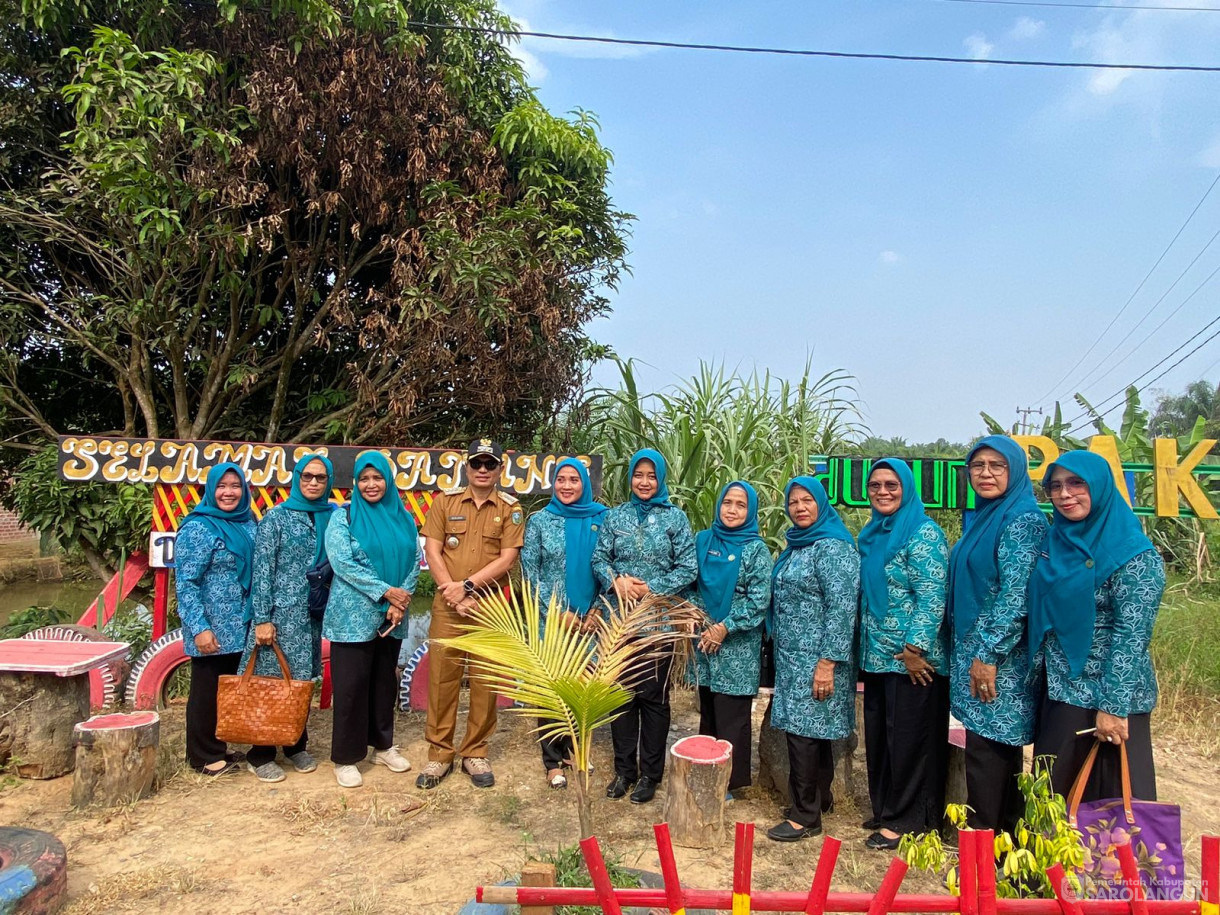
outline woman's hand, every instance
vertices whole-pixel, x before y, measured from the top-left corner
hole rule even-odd
[[[404,608],[398,605],[392,603],[387,607],[386,614],[386,619],[396,626],[402,621],[406,614]]]
[[[411,594],[404,589],[397,587],[389,587],[382,597],[393,607],[404,613],[407,609],[411,599]]]
[[[727,634],[727,626],[723,623],[716,623],[704,630],[700,638],[698,646],[700,650],[708,654],[714,654],[718,653]]]
[[[1106,742],[1119,744],[1123,743],[1129,739],[1128,719],[1120,717],[1098,710],[1096,716],[1096,738]]]
[[[911,682],[916,685],[923,686],[930,685],[933,681],[934,669],[925,659],[922,651],[914,646],[907,644],[901,653],[894,655],[894,660],[901,660],[904,664]]]
[[[274,623],[268,622],[255,625],[255,639],[257,645],[264,646],[269,646],[273,644],[276,638],[277,631]]]
[[[635,601],[640,599],[648,593],[648,587],[644,581],[634,576],[623,575],[615,578],[614,583],[614,589],[620,601]]]
[[[652,593],[647,583],[640,579],[635,579],[632,589],[632,599],[637,601],[646,597]]]
[[[996,684],[997,666],[983,663],[980,659],[974,658],[969,672],[971,696],[985,703],[992,702],[997,697]]]
[[[581,621],[580,626],[582,633],[589,634],[594,634],[600,629],[601,617],[597,610],[591,608],[585,615]]]
[[[214,634],[211,630],[204,630],[194,637],[194,642],[196,647],[202,654],[209,654],[218,653],[220,646]]]
[[[812,684],[812,696],[817,701],[824,701],[830,698],[834,692],[834,674],[836,662],[828,659],[820,659],[815,667]]]

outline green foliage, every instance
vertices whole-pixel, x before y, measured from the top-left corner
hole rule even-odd
[[[699,374],[667,390],[645,394],[638,387],[633,360],[617,360],[621,375],[619,388],[593,391],[589,399],[585,434],[593,450],[604,456],[603,499],[613,504],[628,494],[627,468],[631,455],[640,448],[653,447],[666,457],[669,466],[668,487],[676,503],[684,509],[696,530],[710,525],[720,489],[734,478],[754,483],[760,494],[760,529],[773,547],[781,547],[782,532],[788,525],[781,496],[789,478],[808,471],[811,455],[841,453],[864,433],[851,376],[838,369],[814,378],[811,361],[795,382],[756,372],[748,376],[714,365],[702,364]]]
[[[47,626],[73,622],[75,617],[66,610],[52,606],[32,606],[11,614],[7,622],[0,629],[0,639],[19,638],[37,629]]]
[[[569,121],[542,108],[502,37],[516,28],[491,0],[221,0],[217,4],[146,0],[2,0],[0,55],[8,78],[0,87],[0,422],[6,444],[33,447],[60,432],[113,430],[132,435],[268,440],[444,443],[494,424],[509,438],[525,438],[567,405],[596,349],[583,328],[603,312],[625,266],[627,214],[615,210],[606,190],[611,154],[597,140],[595,118],[578,110]]]
[[[1051,790],[1049,759],[1035,758],[1033,772],[1018,775],[1018,783],[1026,802],[1024,815],[1017,823],[1012,833],[1001,831],[994,836],[994,858],[998,865],[996,891],[999,898],[1054,898],[1054,889],[1045,872],[1052,864],[1062,864],[1073,890],[1079,894],[1082,888],[1080,873],[1085,859],[1081,833],[1068,822],[1065,799]],[[960,894],[960,876],[956,861],[945,847],[938,832],[903,836],[898,853],[912,867],[943,875],[951,893]],[[949,804],[945,811],[952,825],[960,830],[966,827],[967,807]]]
[[[1202,437],[1213,438],[1220,437],[1220,385],[1201,379],[1187,385],[1183,393],[1175,395],[1166,393],[1159,395],[1148,425],[1155,435],[1179,437],[1192,434],[1202,420]]]
[[[84,484],[67,482],[58,478],[57,449],[53,444],[33,454],[20,464],[5,498],[5,504],[12,508],[26,526],[53,537],[66,549],[80,548],[101,575],[116,568],[122,556],[138,550],[146,550],[152,507],[151,489],[144,485],[95,483]]]
[[[542,855],[540,860],[554,865],[556,873],[555,885],[559,887],[591,887],[592,882],[584,863],[583,855],[578,844],[558,847],[554,852]],[[637,888],[641,885],[638,873],[625,867],[621,856],[602,850],[611,885],[617,888]],[[556,909],[557,915],[601,915],[603,910],[599,907],[577,906],[563,906]]]

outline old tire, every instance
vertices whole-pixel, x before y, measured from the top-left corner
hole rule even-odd
[[[13,827],[0,827],[0,911],[19,913],[23,915],[41,915],[58,911],[66,900],[67,888],[67,855],[63,843],[53,835],[36,830]]]
[[[182,629],[180,628],[167,633],[149,645],[136,661],[128,679],[125,697],[128,706],[137,710],[156,710],[165,706],[165,688],[174,671],[189,661],[184,649]]]

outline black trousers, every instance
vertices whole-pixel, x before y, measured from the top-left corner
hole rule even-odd
[[[883,827],[901,834],[939,829],[943,819],[948,757],[949,690],[947,677],[934,676],[932,685],[922,686],[914,685],[905,673],[864,673],[864,721],[869,789],[873,815]]]
[[[1089,751],[1098,742],[1093,733],[1076,736],[1076,731],[1095,727],[1097,712],[1053,700],[1044,696],[1041,708],[1034,749],[1035,755],[1050,755],[1055,757],[1051,773],[1052,790],[1067,796]],[[1143,800],[1154,801],[1158,798],[1150,732],[1150,713],[1129,715],[1127,719],[1129,738],[1126,743],[1132,796]],[[1086,801],[1122,797],[1120,750],[1118,744],[1102,743],[1082,800]]]
[[[833,807],[833,796],[831,791],[834,769],[832,741],[786,733],[790,771],[789,776],[789,794],[791,802],[786,818],[807,827],[820,827],[823,813]]]
[[[570,737],[565,735],[549,739],[540,738],[539,742],[541,749],[544,768],[548,770],[561,768],[567,765],[572,755],[572,746]],[[538,719],[538,724],[542,725],[546,723],[543,719]]]
[[[247,762],[256,767],[275,760],[278,748],[274,746],[254,746],[247,752]],[[294,745],[282,747],[285,757],[291,756],[306,749],[308,741],[308,733],[307,728],[302,734],[300,739]]]
[[[1013,831],[1017,821],[1024,814],[1024,799],[1019,789],[1017,778],[1023,768],[1023,747],[1010,745],[984,737],[966,729],[965,762],[968,814],[967,819],[969,828]]]
[[[370,745],[377,750],[385,750],[393,745],[397,686],[394,672],[402,640],[392,637],[376,637],[369,641],[353,643],[332,642],[330,655],[333,692],[333,728],[330,759],[337,765],[353,765],[365,759]]]
[[[191,658],[191,680],[186,709],[186,757],[189,764],[197,769],[226,758],[227,744],[216,738],[218,680],[220,676],[236,674],[240,664],[241,652],[221,654],[215,654]]]
[[[666,748],[671,716],[669,697],[669,676],[673,657],[667,654],[661,658],[646,660],[647,672],[644,678],[636,684],[633,697],[624,705],[624,713],[610,723],[616,774],[634,782],[642,776],[658,782],[663,778]]]
[[[732,747],[732,765],[728,790],[747,787],[751,784],[752,727],[752,696],[740,696],[717,693],[705,686],[699,686],[700,716],[699,733],[728,741]]]

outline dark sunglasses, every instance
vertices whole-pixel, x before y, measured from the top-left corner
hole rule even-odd
[[[319,474],[307,472],[303,472],[300,479],[304,482],[326,482],[328,479],[328,475],[324,473]]]
[[[499,467],[499,462],[488,459],[475,459],[468,462],[471,468],[477,470],[493,470]]]

